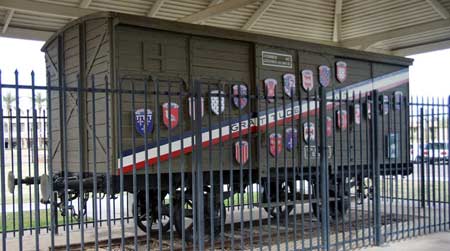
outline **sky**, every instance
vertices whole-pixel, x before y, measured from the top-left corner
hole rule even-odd
[[[21,84],[30,84],[31,70],[35,70],[36,82],[37,85],[45,85],[45,59],[44,54],[40,50],[44,42],[6,38],[0,38],[0,69],[2,72],[2,83],[14,83],[14,72],[17,68],[19,72],[19,80]],[[447,97],[450,93],[450,49],[409,56],[415,60],[410,70],[410,95],[413,96]],[[4,89],[3,95],[10,90]],[[21,93],[21,95],[31,95],[27,93]],[[23,101],[25,105],[29,102]]]
[[[448,97],[450,94],[450,75],[446,75],[450,73],[450,49],[449,49],[409,56],[414,59],[413,66],[410,67],[410,91],[412,96]]]
[[[1,38],[0,36],[0,60],[1,80],[3,84],[15,84],[15,70],[18,70],[19,74],[19,84],[24,85],[31,85],[31,72],[35,71],[35,85],[45,85],[45,56],[40,50],[44,43],[44,42],[17,39]],[[19,97],[20,107],[23,109],[31,109],[31,91],[27,90],[20,90]],[[8,92],[13,92],[15,89],[3,88],[2,93],[3,97]]]

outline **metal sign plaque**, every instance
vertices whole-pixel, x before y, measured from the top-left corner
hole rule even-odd
[[[291,151],[296,148],[298,141],[298,134],[297,129],[293,128],[286,128],[285,132],[286,148],[289,151]]]
[[[313,89],[314,85],[313,73],[312,70],[303,70],[301,74],[302,74],[302,86],[305,91],[310,91]]]
[[[162,105],[163,117],[163,122],[166,127],[170,129],[175,127],[178,125],[179,117],[179,105],[175,103],[172,102],[170,103],[167,102]]]
[[[323,87],[327,87],[330,83],[331,79],[330,81],[331,75],[331,71],[329,67],[325,65],[321,65],[320,67],[319,65],[319,82]]]
[[[249,144],[248,142],[243,140],[244,141],[239,141],[235,143],[235,158],[237,162],[238,163],[243,165],[248,161],[249,157]]]
[[[287,73],[283,75],[284,88],[284,92],[285,92],[287,96],[292,97],[294,94],[295,93],[296,81],[295,75],[290,73]]]
[[[280,134],[272,133],[269,137],[269,146],[270,154],[275,157],[279,154],[281,153],[282,147],[282,135]]]
[[[293,64],[293,60],[292,55],[279,53],[272,52],[262,51],[262,65],[267,66],[277,67],[286,68],[292,68]]]
[[[188,98],[189,116],[195,120],[195,97],[190,97]],[[204,115],[204,98],[202,97],[200,98],[201,114],[201,119]]]
[[[217,115],[221,114],[225,109],[225,93],[222,91],[216,90],[214,90],[210,92],[210,107],[213,113],[214,113]]]
[[[306,146],[304,146],[304,158],[307,159],[314,160],[320,158],[320,155],[321,157],[319,150],[321,149],[317,149],[316,146],[312,146],[308,145]],[[333,155],[333,150],[332,146],[327,146],[327,159],[331,159],[331,158]]]
[[[342,61],[338,61],[337,63],[336,61],[336,77],[339,82],[342,83],[346,80],[347,76],[347,65],[346,63]]]
[[[269,78],[264,80],[267,101],[271,103],[274,102],[275,98],[276,90],[277,80],[272,78]]]
[[[238,84],[233,86],[233,103],[237,108],[242,109],[246,106],[248,102],[248,98],[247,97],[248,91],[247,86],[246,86],[242,84]]]
[[[142,135],[143,136],[145,136],[145,133],[151,133],[153,129],[153,121],[152,112],[150,109],[144,110],[146,109],[139,109],[135,111],[135,127],[138,133]]]

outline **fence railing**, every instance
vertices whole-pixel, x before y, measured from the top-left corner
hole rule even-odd
[[[33,74],[31,84],[22,84],[16,72],[16,82],[9,85],[0,81],[2,102],[0,133],[1,177],[1,226],[3,250],[27,250],[31,249],[72,250],[96,249],[221,250],[284,249],[288,250],[351,249],[450,229],[449,101],[442,99],[409,98],[407,90],[362,90],[360,85],[343,89],[326,89],[321,87],[305,92],[295,89],[269,91],[241,82],[205,79],[189,83],[174,77],[124,76],[116,83],[110,83],[107,77],[93,76],[86,87],[78,78],[54,82],[51,75],[46,86],[35,85]]]

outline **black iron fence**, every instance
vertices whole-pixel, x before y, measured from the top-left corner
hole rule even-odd
[[[48,85],[35,85],[33,74],[31,84],[22,84],[16,71],[16,81],[12,84],[3,83],[0,76],[2,103],[0,132],[1,146],[1,226],[3,250],[31,250],[35,249],[68,250],[102,249],[115,250],[280,250],[346,250],[441,231],[448,231],[450,224],[449,101],[442,99],[408,98],[406,89],[371,90],[372,84],[333,89],[320,87],[305,92],[298,89],[266,89],[240,82],[205,79],[190,83],[174,77],[124,76],[116,83],[110,83],[108,78],[93,76],[86,87],[79,78],[54,81],[55,76],[48,75]]]

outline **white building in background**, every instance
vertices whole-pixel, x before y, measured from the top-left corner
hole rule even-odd
[[[18,144],[18,127],[17,123],[16,110],[12,108],[11,115],[7,110],[3,110],[4,112],[2,120],[3,124],[3,133],[4,145],[5,149],[11,149],[11,147],[16,148]],[[34,143],[33,138],[34,131],[33,130],[33,117],[32,110],[25,110],[21,110],[20,119],[20,130],[21,148],[24,149],[32,148]],[[37,136],[38,150],[43,148],[47,138],[47,124],[46,117],[43,116],[47,114],[43,108],[41,111],[37,111],[37,117],[36,121],[37,129]]]

